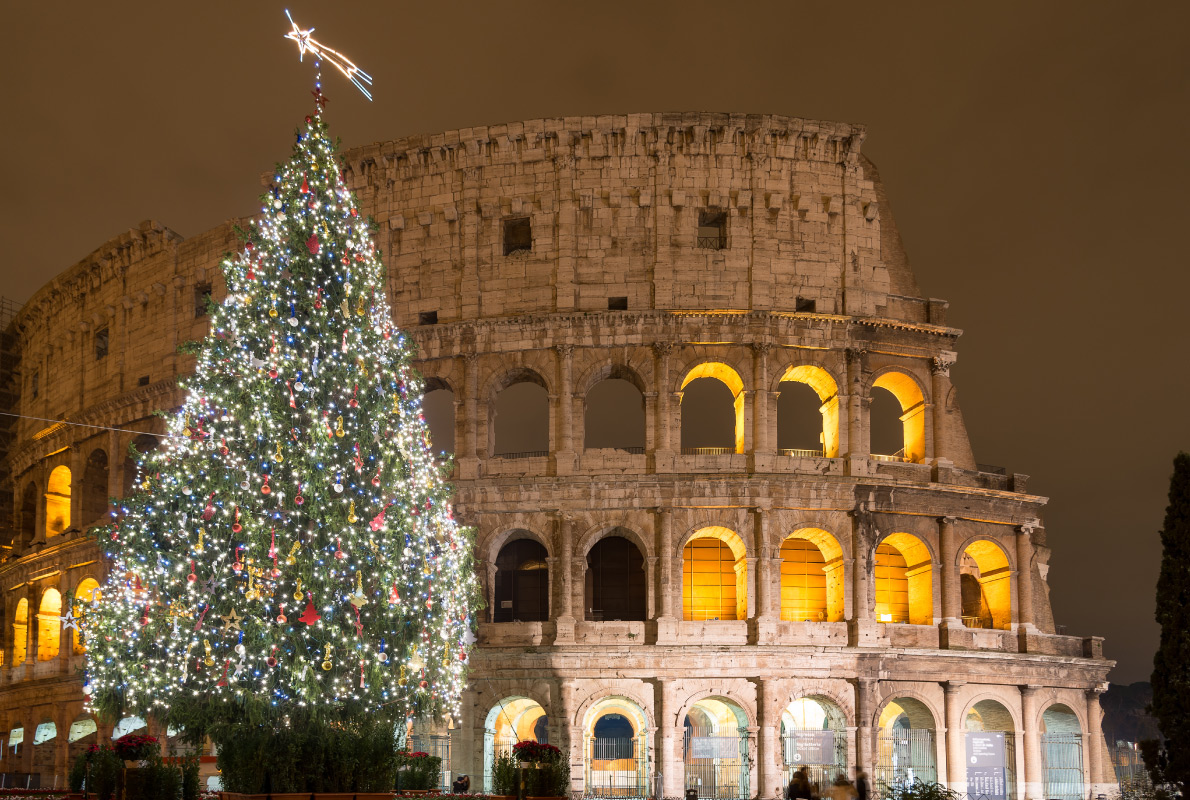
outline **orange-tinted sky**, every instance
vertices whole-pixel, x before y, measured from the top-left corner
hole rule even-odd
[[[883,3],[609,2],[295,2],[293,16],[374,75],[376,102],[369,104],[341,79],[327,78],[329,123],[347,147],[409,134],[538,117],[671,110],[766,112],[867,124],[866,153],[879,165],[922,292],[951,301],[951,323],[966,329],[954,371],[978,461],[1033,475],[1029,488],[1052,498],[1045,518],[1053,554],[1050,582],[1056,619],[1072,633],[1105,635],[1116,681],[1147,679],[1158,633],[1151,613],[1171,457],[1190,446],[1189,267],[1183,233],[1190,218],[1190,86],[1190,5],[1083,2]],[[0,71],[4,76],[0,293],[20,301],[115,234],[150,217],[188,236],[256,209],[260,175],[289,153],[292,129],[310,105],[308,69],[298,66],[281,4],[258,2],[157,3],[8,3]]]

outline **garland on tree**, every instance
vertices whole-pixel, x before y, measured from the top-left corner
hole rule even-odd
[[[189,727],[231,718],[267,723],[295,714],[333,720],[365,715],[389,718],[457,711],[479,592],[473,569],[471,534],[453,520],[444,467],[435,461],[422,411],[423,381],[412,368],[413,346],[393,325],[385,294],[385,274],[373,240],[373,226],[362,218],[342,174],[321,113],[322,95],[316,87],[317,110],[299,131],[291,160],[278,168],[260,219],[243,232],[243,249],[222,262],[227,293],[198,352],[196,373],[182,383],[188,394],[161,447],[140,459],[140,492],[124,500],[120,518],[99,537],[111,562],[110,576],[86,621],[87,681],[92,707],[107,715],[152,714]]]

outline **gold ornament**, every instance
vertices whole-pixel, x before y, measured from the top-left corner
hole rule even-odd
[[[341,438],[345,436],[344,421],[341,415],[337,417],[337,422],[335,432],[336,437]]]
[[[356,315],[361,317],[365,315],[365,310],[363,294],[361,293],[358,298],[356,310]]]
[[[355,511],[354,500],[349,500],[349,509],[347,519],[348,523],[353,524],[358,521]]]
[[[200,527],[198,531],[197,541],[193,549],[195,553],[202,553],[204,550],[204,541],[205,529]]]
[[[275,461],[278,463],[282,463],[284,460],[281,443],[278,441],[276,446]]]
[[[302,581],[300,577],[296,579],[296,587],[295,592],[293,596],[295,600],[300,601],[305,598],[302,589]]]
[[[202,662],[207,666],[213,666],[215,662],[212,653],[212,648],[209,640],[205,639],[204,638],[203,643],[205,650],[205,656]]]
[[[325,646],[325,658],[320,667],[325,671],[329,671],[332,669],[333,665],[330,659],[332,649],[332,645],[328,643]]]
[[[356,592],[348,598],[350,603],[358,609],[367,603],[367,599],[362,590],[362,573],[357,571]]]
[[[286,559],[286,565],[297,565],[296,555],[300,548],[300,542],[295,541],[292,546],[290,551]]]
[[[407,680],[406,675],[406,669],[405,665],[400,665],[399,669],[398,684],[402,686],[406,684]]]

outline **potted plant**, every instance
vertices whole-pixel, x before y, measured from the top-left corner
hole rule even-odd
[[[119,758],[123,760],[128,768],[143,766],[144,762],[158,752],[159,745],[157,738],[145,735],[126,734],[113,742],[113,748]]]
[[[396,761],[398,770],[397,790],[401,793],[419,795],[428,794],[430,790],[437,788],[440,779],[442,758],[421,751],[411,752],[404,750],[397,753]]]
[[[520,772],[516,758],[511,752],[504,752],[497,757],[493,765],[493,785],[492,800],[515,800],[519,795],[519,784]]]
[[[570,788],[569,764],[565,762],[558,747],[533,741],[523,741],[514,746],[517,759],[521,762],[523,783],[527,800],[542,800],[567,796]]]

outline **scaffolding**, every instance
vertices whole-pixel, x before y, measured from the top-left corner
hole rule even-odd
[[[13,441],[16,417],[10,415],[17,413],[20,388],[20,354],[16,332],[13,323],[15,317],[21,308],[20,304],[8,297],[0,296],[0,412],[6,412],[0,415],[0,554],[10,551],[15,528],[14,513],[14,495],[8,461],[9,451]]]

